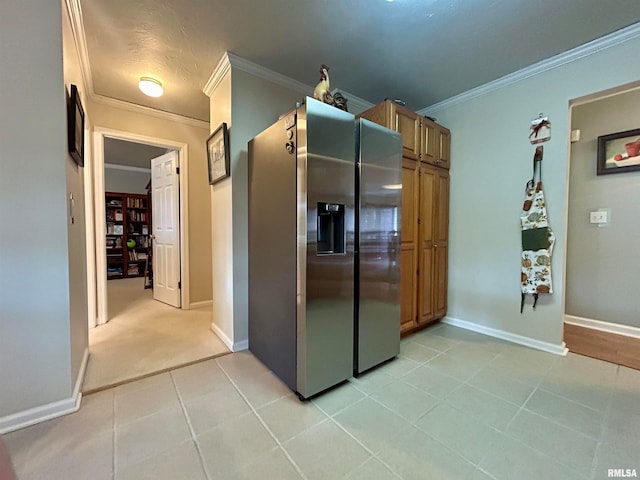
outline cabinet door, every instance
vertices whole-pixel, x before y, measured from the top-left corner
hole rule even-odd
[[[449,169],[450,167],[450,131],[444,127],[438,126],[437,135],[438,136],[436,149],[438,154],[436,159],[436,163],[438,167]]]
[[[419,184],[418,169],[418,162],[411,159],[403,158],[402,173],[402,197],[401,264],[401,330],[405,331],[416,325],[416,302],[418,258],[418,231],[417,227]]]
[[[437,163],[438,154],[436,146],[439,140],[439,136],[437,132],[437,125],[426,117],[422,119],[421,136],[421,159],[430,164],[436,165]]]
[[[414,112],[408,109],[395,104],[389,101],[388,106],[390,110],[390,115],[391,121],[388,127],[400,133],[402,137],[403,149],[403,156],[412,159],[418,160],[420,153],[420,117]]]
[[[437,213],[435,219],[435,224],[434,265],[434,294],[435,310],[434,314],[436,318],[441,318],[446,314],[447,308],[448,266],[448,237],[449,215],[449,174],[447,170],[437,169]]]
[[[438,168],[421,165],[420,184],[419,242],[419,261],[418,298],[418,323],[425,323],[435,318],[434,289],[434,254],[436,217],[438,213],[437,206]]]

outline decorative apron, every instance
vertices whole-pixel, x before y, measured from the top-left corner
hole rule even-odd
[[[533,178],[526,184],[526,194],[521,216],[522,243],[521,274],[521,314],[523,310],[526,294],[533,294],[534,299],[533,308],[535,308],[540,293],[552,293],[551,266],[551,258],[555,237],[549,225],[542,187],[541,176],[541,171],[543,152],[543,147],[539,145],[536,149],[533,161]]]

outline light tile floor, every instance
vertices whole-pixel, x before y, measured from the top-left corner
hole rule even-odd
[[[438,325],[403,340],[399,358],[303,404],[249,352],[234,353],[84,397],[80,412],[5,435],[20,480],[231,479],[404,479],[537,480],[606,479],[609,469],[634,469],[640,475],[640,371],[572,354],[562,358],[445,325]]]

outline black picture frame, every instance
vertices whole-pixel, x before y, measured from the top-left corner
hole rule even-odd
[[[640,129],[634,129],[601,136],[597,139],[598,150],[597,157],[597,175],[617,173],[621,173],[640,170]]]
[[[74,160],[80,167],[84,167],[84,120],[85,116],[77,86],[71,83],[67,109],[67,122],[68,144],[68,149],[69,153]]]
[[[230,176],[230,161],[229,134],[226,122],[222,123],[208,138],[206,142],[208,170],[209,174],[209,184],[212,185]]]

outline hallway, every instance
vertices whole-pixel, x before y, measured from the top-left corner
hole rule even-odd
[[[154,300],[152,290],[143,288],[143,278],[130,278],[107,281],[108,293],[109,322],[89,331],[89,360],[82,390],[85,394],[170,369],[229,353],[227,347],[211,330],[212,315],[210,306],[186,310],[177,309]]]

